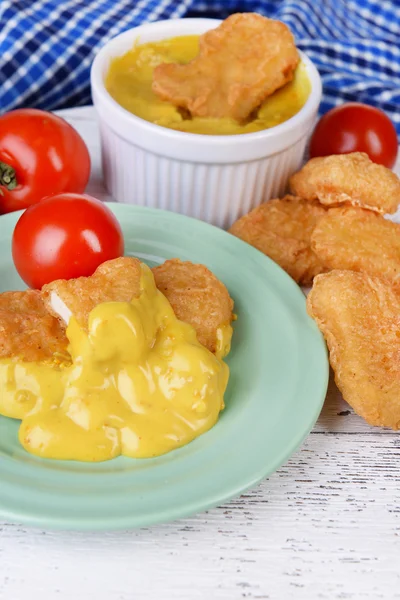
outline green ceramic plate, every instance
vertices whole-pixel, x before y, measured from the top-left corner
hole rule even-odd
[[[251,247],[223,231],[202,222],[172,213],[127,205],[109,204],[123,226],[127,254],[137,256],[152,266],[172,257],[206,264],[227,286],[234,300],[238,320],[235,325],[232,351],[228,358],[231,376],[225,399],[226,408],[214,428],[185,447],[154,459],[136,459],[120,458],[97,464],[43,460],[30,455],[20,447],[17,437],[19,422],[0,416],[0,518],[42,527],[85,530],[105,530],[136,527],[179,518],[218,505],[239,494],[276,470],[298,447],[315,423],[324,401],[328,379],[328,364],[325,345],[316,326],[306,313],[304,296],[295,283],[273,262]],[[19,213],[0,217],[0,291],[25,288],[13,266],[10,249],[11,235]]]

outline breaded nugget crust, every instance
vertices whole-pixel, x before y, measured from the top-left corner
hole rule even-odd
[[[193,116],[221,118],[228,117],[241,121],[247,118],[268,96],[291,80],[299,59],[293,36],[287,26],[282,22],[268,19],[256,13],[232,14],[218,27],[207,32],[200,37],[200,46],[199,55],[187,65],[164,63],[155,68],[153,78],[153,89],[161,98],[189,111]]]
[[[323,264],[310,248],[310,241],[312,232],[319,221],[326,213],[326,209],[318,203],[311,203],[293,196],[287,196],[281,199],[275,199],[262,204],[234,223],[229,232],[255,247],[276,262],[299,284],[310,285],[315,275],[325,271]]]
[[[113,301],[128,302],[140,295],[140,288],[141,268],[139,259],[128,257],[123,257],[105,262],[98,267],[92,276],[68,280],[57,280],[44,286],[41,293],[49,312],[58,318],[51,305],[51,293],[55,292],[68,308],[80,324],[86,327],[89,314],[94,307],[100,303]]]
[[[27,362],[52,360],[56,353],[67,356],[67,349],[68,341],[65,334],[65,330],[56,319],[47,312],[39,292],[32,290],[25,291],[7,292],[0,294],[0,359],[17,357]]]
[[[230,324],[232,318],[233,302],[224,284],[215,277],[211,271],[202,265],[189,262],[183,262],[178,259],[168,260],[163,264],[152,269],[157,287],[166,297],[170,303],[178,319],[193,326],[196,331],[199,342],[215,354],[217,347],[217,330],[223,326]]]
[[[380,278],[350,271],[333,271],[327,274],[317,276],[307,300],[308,312],[316,321],[327,342],[330,354],[330,362],[335,373],[335,380],[345,400],[371,425],[386,426],[396,430],[400,428],[400,293]]]
[[[384,219],[381,215],[359,208],[346,207],[346,208],[331,209],[317,224],[312,234],[311,241],[311,247],[323,263],[331,269],[346,269],[387,278],[394,284],[400,284],[400,225]]]
[[[314,158],[308,161],[304,167],[290,178],[290,189],[292,193],[311,201],[318,200],[323,204],[329,206],[337,206],[344,203],[369,209],[381,213],[394,213],[400,202],[400,181],[395,173],[383,166],[372,162],[366,153],[353,153]]]

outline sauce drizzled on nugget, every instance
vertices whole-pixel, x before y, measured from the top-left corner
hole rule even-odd
[[[65,360],[56,358],[56,352],[30,356],[31,360],[26,360],[23,353],[4,352],[0,365],[0,414],[22,420],[19,435],[20,442],[27,451],[40,457],[84,461],[102,461],[121,455],[139,458],[157,456],[187,443],[213,426],[224,406],[223,399],[229,376],[228,366],[221,359],[229,352],[233,304],[224,285],[204,266],[172,260],[161,270],[163,282],[174,301],[176,309],[188,322],[179,320],[167,298],[157,289],[152,271],[137,259],[125,257],[103,263],[91,277],[57,281],[43,287],[42,296],[37,292],[20,292],[13,305],[17,314],[19,306],[30,314],[25,317],[26,326],[23,331],[16,331],[14,349],[21,349],[27,338],[36,343],[50,331],[47,327],[40,336],[33,325],[29,333],[29,322],[39,325],[47,320],[63,339],[54,346],[65,350]],[[213,353],[199,341],[198,336],[205,335],[204,342],[214,349]],[[195,323],[197,330],[188,321]]]

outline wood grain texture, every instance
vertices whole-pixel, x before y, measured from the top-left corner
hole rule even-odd
[[[94,534],[67,532],[44,532],[4,523],[0,525],[0,600],[153,600],[328,599],[371,600],[400,598],[400,478],[398,465],[400,460],[400,435],[387,430],[370,427],[353,413],[331,382],[325,406],[314,429],[300,450],[276,473],[257,487],[228,504],[197,516],[170,524],[128,532]],[[97,127],[92,109],[81,109],[78,113],[65,111],[75,126],[91,140],[89,145],[95,165],[99,165]],[[88,192],[106,199],[97,167]]]

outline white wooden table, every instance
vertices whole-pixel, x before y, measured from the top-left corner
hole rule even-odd
[[[253,490],[228,504],[191,518],[172,523],[134,531],[96,534],[31,530],[19,525],[0,523],[0,600],[167,600],[306,599],[400,599],[400,434],[366,425],[341,398],[335,386],[331,384],[323,411],[314,429],[301,448],[284,467]],[[106,199],[107,195],[101,183],[97,129],[93,109],[86,108],[63,113],[88,140],[95,168],[88,193]]]

